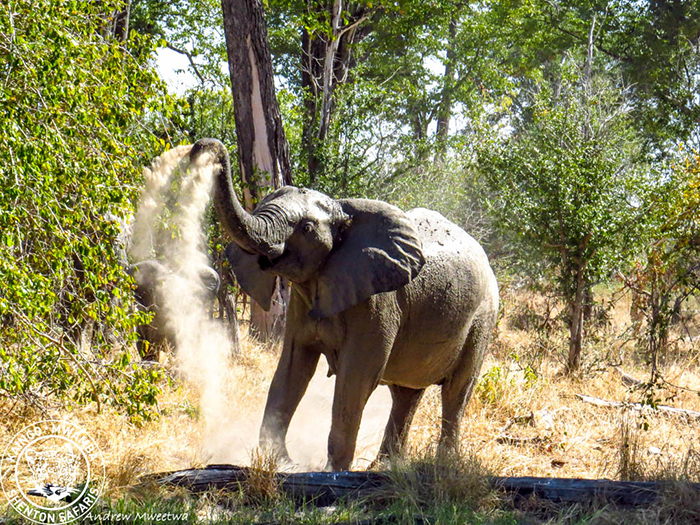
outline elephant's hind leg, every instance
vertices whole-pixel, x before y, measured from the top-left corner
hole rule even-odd
[[[413,389],[396,385],[390,385],[389,387],[392,397],[392,407],[390,417],[386,427],[378,458],[387,457],[404,452],[411,423],[414,415],[425,389]]]
[[[479,376],[485,352],[489,342],[495,319],[490,313],[474,319],[459,360],[453,372],[443,383],[441,392],[442,404],[442,426],[439,446],[440,450],[457,450],[459,443],[460,426],[466,404],[470,398]]]

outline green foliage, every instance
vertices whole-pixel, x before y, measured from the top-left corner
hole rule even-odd
[[[133,31],[158,41],[160,45],[179,53],[188,55],[191,70],[208,89],[228,87],[228,77],[226,65],[226,52],[223,35],[223,21],[221,3],[215,0],[131,0],[130,24]]]
[[[442,146],[431,131],[443,110],[456,115],[478,113],[491,98],[492,92],[510,84],[497,70],[491,41],[492,31],[483,10],[460,8],[456,12],[453,3],[439,1],[430,3],[407,1],[389,5],[366,3],[348,4],[342,18],[345,25],[357,20],[357,28],[348,50],[347,72],[332,84],[332,112],[329,130],[322,140],[317,139],[323,92],[319,80],[309,83],[304,76],[316,59],[304,55],[299,35],[309,33],[311,50],[328,45],[328,35],[333,33],[328,5],[281,2],[270,2],[268,21],[273,59],[295,100],[294,131],[286,133],[292,144],[295,182],[338,196],[372,196],[387,198],[408,188]],[[461,138],[450,141],[456,149],[465,144]],[[452,50],[449,59],[445,54],[446,45]],[[456,27],[453,35],[449,29],[453,21]],[[451,76],[445,74],[445,67],[449,64]],[[312,173],[313,159],[319,164]]]
[[[656,185],[650,164],[640,148],[630,118],[629,105],[622,92],[607,75],[580,71],[570,55],[550,81],[539,81],[528,99],[528,111],[503,119],[507,124],[486,130],[492,136],[477,146],[475,169],[480,172],[487,188],[494,194],[489,205],[499,232],[510,244],[522,268],[537,280],[543,277],[553,278],[559,295],[566,302],[570,335],[567,371],[579,369],[583,343],[584,306],[592,286],[624,268],[639,249],[646,226],[645,218],[649,195]]]
[[[370,190],[369,196],[386,200],[405,210],[422,207],[437,211],[466,230],[471,235],[480,242],[492,242],[493,230],[487,211],[485,195],[473,171],[461,160],[449,158],[441,161],[427,164],[414,162],[397,163],[392,177]],[[496,254],[492,250],[490,255]]]
[[[476,393],[481,402],[485,404],[495,404],[503,398],[507,391],[515,388],[515,382],[513,378],[508,376],[508,371],[497,365],[496,364],[483,374],[478,383],[476,389]]]
[[[322,141],[317,139],[323,85],[303,79],[323,57],[333,34],[331,3],[271,0],[264,3],[277,87],[297,185],[311,186],[338,196],[372,195],[382,197],[409,190],[416,171],[427,167],[446,145],[436,137],[435,125],[445,110],[451,123],[447,146],[448,157],[471,153],[471,144],[482,132],[475,124],[480,117],[499,124],[510,117],[528,120],[533,110],[528,95],[538,82],[555,80],[565,57],[586,47],[592,25],[595,61],[616,75],[627,87],[630,126],[649,151],[664,154],[669,142],[694,135],[700,107],[696,98],[699,61],[694,50],[700,33],[700,18],[695,3],[567,1],[563,2],[502,0],[459,5],[443,0],[424,2],[405,0],[388,4],[367,1],[342,4],[341,27],[354,26],[345,36],[353,35],[347,51],[347,72],[338,69],[332,87],[331,126]],[[172,48],[190,52],[192,68],[207,91],[229,90],[220,4],[214,0],[134,0],[132,7],[132,25],[135,30],[159,36]],[[305,54],[305,46],[318,47],[322,50],[311,58]],[[310,156],[318,160],[317,172],[309,173]]]
[[[623,95],[601,76],[586,84],[573,67],[566,72],[555,86],[542,82],[532,96],[532,118],[528,122],[512,121],[517,127],[510,134],[506,129],[478,146],[477,167],[495,197],[490,209],[499,223],[500,234],[509,239],[520,258],[535,275],[549,267],[555,267],[560,293],[567,299],[572,297],[576,289],[576,273],[583,270],[586,282],[592,283],[605,278],[633,254],[640,236],[645,202],[652,183],[647,164],[638,150]]]
[[[653,2],[614,2],[595,0],[568,0],[553,2],[546,0],[499,0],[488,5],[490,24],[508,38],[503,67],[518,85],[527,88],[533,79],[546,78],[567,53],[587,47],[592,26],[596,60],[604,62],[609,70],[620,76],[625,85],[629,86],[629,105],[634,118],[630,123],[647,145],[665,150],[669,141],[697,139],[697,122],[700,115],[700,102],[696,96],[699,78],[697,74],[700,63],[697,48],[700,36],[700,5],[696,2],[657,1]]]
[[[700,157],[697,152],[681,153],[681,158],[671,169],[663,183],[651,197],[648,220],[649,226],[645,240],[645,248],[625,280],[625,285],[633,291],[636,305],[646,318],[646,339],[642,345],[651,368],[650,389],[657,388],[656,382],[661,379],[657,365],[667,349],[670,328],[673,317],[680,315],[680,307],[690,296],[699,294],[700,288]]]
[[[315,187],[335,197],[363,196],[385,199],[406,209],[420,205],[438,210],[485,243],[492,258],[514,262],[537,280],[555,280],[560,295],[570,301],[578,289],[609,278],[649,241],[656,247],[640,257],[637,287],[647,290],[661,273],[670,298],[691,290],[694,234],[693,205],[680,203],[684,170],[649,169],[650,159],[674,152],[668,145],[697,133],[700,17],[696,3],[503,0],[457,5],[448,0],[344,3],[340,24],[354,37],[338,59],[332,85],[331,119],[325,137],[317,141],[323,85],[303,79],[310,66],[303,43],[320,46],[312,60],[321,62],[334,33],[330,3],[272,0],[264,2],[279,101],[293,164],[295,185]],[[220,4],[215,0],[132,0],[131,37],[126,44],[104,40],[111,17],[124,3],[57,2],[18,0],[0,10],[0,169],[0,275],[6,286],[0,293],[1,382],[0,395],[32,398],[48,393],[80,403],[95,399],[119,403],[135,414],[154,401],[153,378],[147,377],[111,347],[139,321],[128,307],[130,292],[111,245],[117,231],[108,214],[123,216],[130,210],[140,181],[137,168],[170,144],[211,135],[222,140],[235,155],[235,131]],[[185,53],[201,83],[179,100],[165,97],[148,63],[157,44]],[[594,61],[603,74],[585,80],[577,69],[592,26]],[[87,326],[96,326],[94,356],[82,356],[77,335]],[[211,222],[208,235],[215,255],[223,248],[220,228]],[[437,137],[436,123],[450,121],[448,137]],[[679,221],[664,223],[657,209]],[[319,164],[311,174],[310,158]]]
[[[315,154],[320,159],[320,168],[313,182],[306,168],[306,152],[298,148],[300,157],[295,159],[299,168],[295,173],[295,184],[312,187],[335,197],[355,197],[373,195],[387,195],[387,185],[400,167],[396,162],[399,152],[405,152],[410,158],[403,161],[402,166],[415,166],[415,157],[412,152],[413,145],[409,145],[399,122],[392,121],[390,102],[387,101],[386,90],[371,83],[356,83],[338,89],[334,116],[326,140],[317,144]]]
[[[164,95],[157,77],[147,63],[154,49],[149,41],[134,32],[126,44],[104,38],[102,30],[119,3],[29,1],[18,0],[0,8],[0,129],[0,281],[4,282],[0,294],[0,396],[20,397],[26,401],[53,397],[67,403],[105,402],[119,406],[136,419],[149,417],[158,389],[159,375],[132,365],[130,355],[119,348],[141,319],[130,311],[131,283],[119,265],[114,242],[119,229],[110,216],[126,216],[140,184],[140,167],[168,145],[146,129],[172,110],[172,101]],[[80,335],[94,331],[91,351],[81,347]]]

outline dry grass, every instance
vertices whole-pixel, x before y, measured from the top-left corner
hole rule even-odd
[[[429,446],[405,458],[398,458],[391,462],[389,472],[391,483],[386,487],[372,496],[372,502],[383,501],[400,500],[410,508],[421,510],[435,506],[458,505],[465,506],[477,511],[487,511],[496,507],[498,500],[498,492],[488,481],[489,470],[481,462],[477,454],[471,451],[458,454],[446,453],[436,453],[436,446]]]
[[[279,458],[273,452],[256,447],[251,453],[250,469],[242,488],[244,499],[247,503],[255,504],[259,505],[267,503],[272,503],[280,499],[281,496],[276,475],[279,465]]]
[[[689,492],[683,481],[700,481],[700,422],[676,417],[597,407],[580,401],[575,395],[579,393],[614,401],[640,401],[643,394],[624,385],[613,364],[635,377],[645,380],[648,373],[643,362],[635,356],[634,341],[625,341],[630,332],[629,306],[623,299],[607,312],[609,325],[592,339],[595,343],[587,351],[584,370],[577,378],[562,375],[565,334],[557,320],[558,306],[537,295],[521,293],[504,298],[504,312],[492,350],[482,369],[482,377],[464,416],[461,449],[471,452],[452,464],[426,460],[426,444],[437,442],[440,426],[440,399],[438,387],[429,388],[416,415],[410,436],[413,466],[404,472],[418,472],[434,480],[429,489],[419,488],[404,474],[404,492],[420,507],[422,500],[473,497],[475,507],[488,507],[492,493],[483,487],[483,471],[502,476],[538,476],[625,479],[673,479],[659,506],[638,520],[642,522],[688,522],[700,516],[697,494]],[[277,490],[269,482],[276,462],[255,449],[268,386],[276,365],[277,349],[263,347],[244,336],[242,356],[232,359],[226,383],[224,416],[215,430],[207,429],[198,404],[198,392],[192,387],[177,381],[165,387],[159,402],[160,420],[137,427],[107,409],[97,415],[93,408],[46,414],[11,412],[0,429],[0,444],[32,420],[60,416],[82,426],[96,439],[104,455],[110,494],[120,494],[144,473],[195,467],[221,462],[251,465],[260,475],[249,482],[251,498],[274,500]],[[289,436],[289,451],[302,470],[321,468],[325,461],[326,439],[330,425],[333,379],[326,379],[323,361],[294,419]],[[355,468],[365,468],[376,454],[391,403],[386,387],[379,387],[365,411],[356,454]],[[700,390],[700,372],[697,343],[687,340],[677,340],[663,365],[664,377],[672,384]],[[700,411],[700,396],[695,392],[669,386],[654,393],[665,404]],[[575,521],[576,511],[569,509],[570,519],[560,515],[556,522]]]
[[[628,305],[622,302],[610,314],[612,334],[601,338],[606,344],[589,350],[588,363],[596,364],[577,377],[562,376],[565,337],[560,330],[544,336],[534,331],[517,330],[510,326],[508,312],[501,324],[494,347],[495,351],[483,367],[481,381],[464,417],[463,446],[482,451],[482,460],[488,465],[497,465],[495,474],[510,476],[527,475],[562,477],[619,478],[624,468],[619,451],[624,443],[634,443],[634,463],[658,475],[683,463],[690,452],[699,449],[698,422],[675,417],[636,413],[618,409],[601,408],[581,402],[575,395],[584,394],[609,400],[639,402],[643,394],[624,385],[616,368],[604,364],[621,358],[624,372],[644,380],[648,373],[644,365],[630,355],[632,344],[620,350],[624,341],[613,334],[624,334],[629,323]],[[437,439],[440,398],[437,390],[432,390],[417,415],[413,438],[416,443]],[[666,363],[664,373],[669,382],[700,390],[700,370],[695,366],[687,366],[684,356],[698,353],[691,343],[685,343],[686,348],[675,350],[684,358]],[[654,393],[664,404],[700,411],[700,396],[694,392],[670,387]],[[505,434],[522,439],[523,444],[499,443],[497,438]],[[700,480],[700,470],[691,468],[684,474]],[[624,477],[635,477],[628,472]]]
[[[485,364],[484,373],[489,377],[498,377],[505,387],[487,385],[489,392],[495,391],[496,399],[478,391],[468,406],[463,425],[462,446],[480,450],[484,463],[496,465],[496,473],[505,476],[530,475],[560,477],[618,478],[621,473],[620,446],[634,434],[635,463],[679,463],[688,450],[698,449],[698,423],[668,416],[640,415],[622,410],[601,408],[583,403],[574,396],[579,393],[617,401],[639,401],[639,394],[629,391],[613,372],[604,372],[582,379],[569,379],[559,375],[560,369],[555,363],[539,368],[537,380],[527,379],[514,361],[493,359]],[[439,391],[435,389],[429,393],[416,418],[412,441],[418,443],[436,440],[439,434]],[[700,408],[697,396],[679,396],[675,406],[696,410]],[[504,435],[521,439],[500,443],[497,438]],[[499,375],[491,373],[495,366],[504,371]],[[698,379],[689,376],[688,371],[682,371],[687,380]],[[620,431],[624,420],[627,428],[624,434]]]

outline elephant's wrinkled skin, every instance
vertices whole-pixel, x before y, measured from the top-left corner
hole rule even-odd
[[[161,311],[166,299],[162,286],[167,285],[168,278],[173,278],[173,274],[157,260],[146,260],[127,267],[127,272],[134,278],[136,285],[134,293],[138,310],[154,314],[151,323],[137,326],[137,348],[141,356],[148,361],[156,358],[158,348],[166,342],[171,346],[175,347],[175,336],[165,314]],[[201,280],[202,290],[201,300],[203,305],[212,305],[219,288],[220,280],[216,270],[202,264],[196,271]]]
[[[337,471],[351,467],[361,415],[368,398],[378,384],[388,384],[394,401],[380,451],[382,456],[402,451],[413,415],[425,388],[435,383],[442,386],[443,415],[440,447],[453,447],[457,444],[462,413],[475,385],[498,311],[498,287],[485,252],[471,236],[436,212],[418,208],[406,213],[384,202],[359,199],[334,200],[316,191],[285,187],[263,199],[252,215],[244,212],[231,187],[228,154],[220,142],[205,138],[194,145],[189,156],[194,164],[213,162],[218,168],[214,197],[218,215],[235,242],[226,251],[241,287],[265,308],[269,305],[276,274],[293,283],[281,358],[269,391],[260,435],[261,443],[271,445],[288,458],[285,439],[290,421],[323,353],[336,380],[328,448],[329,466]]]

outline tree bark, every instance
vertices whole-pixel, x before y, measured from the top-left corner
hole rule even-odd
[[[244,205],[248,211],[252,211],[263,195],[264,188],[276,189],[292,182],[288,148],[274,87],[274,76],[262,3],[258,0],[222,0],[224,27],[234,105],[234,113]],[[283,333],[286,308],[285,295],[279,292],[278,287],[269,312],[265,312],[255,303],[251,301],[251,330],[263,341],[268,341]]]
[[[331,14],[332,26],[332,37],[326,46],[323,73],[322,94],[318,133],[318,137],[319,141],[324,140],[327,135],[330,118],[333,102],[333,93],[335,89],[336,81],[334,73],[334,65],[337,53],[342,36],[340,33],[342,9],[342,0],[334,0]]]
[[[587,282],[585,286],[583,301],[583,319],[585,324],[592,321],[593,313],[593,308],[594,300],[592,286],[591,282]]]
[[[570,336],[569,352],[567,363],[567,372],[574,372],[580,368],[580,363],[582,346],[583,324],[584,301],[586,285],[584,275],[585,268],[578,267],[576,277],[576,285],[574,298],[571,307]]]
[[[307,167],[310,183],[313,187],[323,167],[323,161],[319,146],[326,140],[335,107],[337,87],[347,82],[353,63],[351,50],[352,44],[366,37],[370,31],[364,31],[359,28],[366,19],[366,6],[357,5],[350,8],[340,0],[333,0],[328,6],[315,0],[308,0],[308,11],[317,15],[319,20],[329,19],[331,23],[330,36],[321,30],[316,33],[309,33],[305,27],[302,31],[302,56],[300,62],[302,86],[305,94],[305,116],[302,135],[302,148],[307,158]]]
[[[114,37],[121,42],[125,42],[128,40],[131,0],[124,0],[122,10],[116,13],[114,23]]]
[[[302,133],[302,146],[307,158],[307,169],[311,186],[315,185],[320,160],[317,153],[317,139],[314,131],[317,126],[318,96],[319,90],[318,80],[321,76],[324,51],[325,46],[322,39],[314,36],[304,27],[302,31],[302,55],[300,67],[301,71],[301,82],[304,95],[304,105],[305,115]]]
[[[445,71],[443,78],[443,84],[440,105],[437,118],[437,128],[436,133],[437,145],[436,160],[442,159],[446,150],[446,140],[448,135],[453,101],[453,92],[455,80],[454,64],[455,54],[455,44],[457,24],[456,15],[450,19],[449,26],[448,46],[446,54]]]
[[[222,323],[225,323],[228,336],[232,347],[231,354],[235,356],[240,354],[240,341],[238,327],[238,320],[235,295],[231,294],[230,290],[232,285],[236,285],[234,276],[230,269],[223,264],[225,257],[222,253],[216,263],[217,268],[221,281],[217,296],[219,307],[219,318]]]
[[[100,29],[101,36],[106,40],[115,39],[125,44],[128,41],[131,0],[123,0],[117,11],[105,10],[102,14],[104,19],[104,23]],[[98,2],[104,6],[103,2]]]
[[[226,290],[223,295],[223,308],[226,318],[226,323],[228,335],[232,345],[232,355],[240,355],[240,342],[238,328],[238,322],[236,309],[235,298]]]

